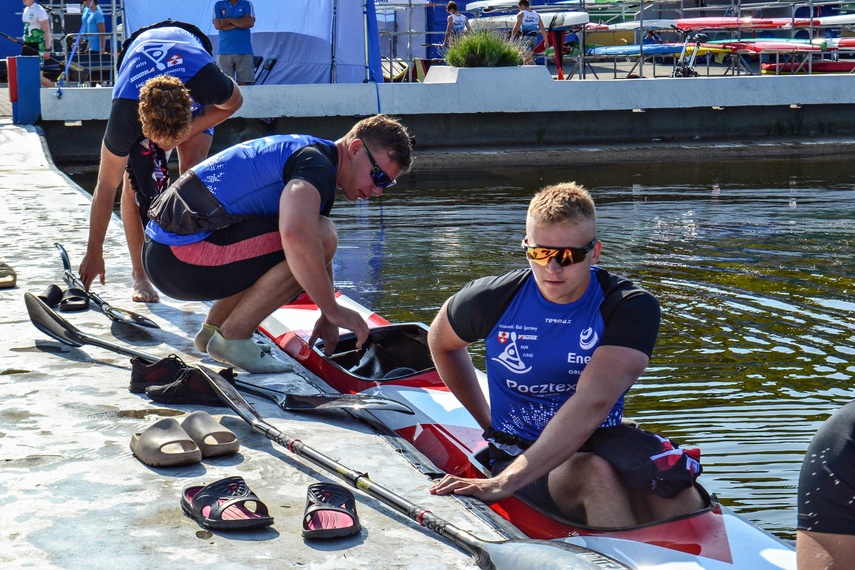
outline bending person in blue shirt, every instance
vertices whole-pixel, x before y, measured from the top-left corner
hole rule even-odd
[[[93,193],[87,250],[79,269],[81,279],[87,288],[97,277],[104,285],[106,276],[103,246],[118,186],[122,183],[121,212],[131,260],[133,284],[133,301],[156,302],[159,298],[144,272],[141,259],[144,225],[151,200],[169,186],[168,153],[177,148],[180,173],[206,158],[212,142],[213,127],[231,116],[242,104],[242,95],[236,84],[219,70],[214,62],[209,39],[195,26],[175,21],[166,21],[138,30],[125,43],[119,57],[118,73],[113,91],[112,105],[102,146],[98,180]]]
[[[544,510],[590,526],[608,528],[625,527],[693,512],[707,505],[693,483],[700,470],[696,450],[665,449],[681,467],[676,469],[657,465],[658,450],[642,453],[638,463],[621,460],[651,440],[658,449],[658,437],[622,424],[624,396],[646,369],[658,335],[660,309],[654,296],[629,281],[596,266],[602,247],[597,235],[596,209],[590,195],[574,182],[546,187],[531,200],[526,223],[525,249],[529,267],[497,277],[480,278],[470,283],[444,303],[429,330],[428,341],[436,367],[445,383],[485,431],[490,450],[492,478],[470,479],[447,475],[430,489],[433,494],[459,493],[495,503],[516,493]],[[466,347],[485,339],[489,401],[482,392]],[[652,474],[648,477],[627,476],[626,464],[633,465],[632,473]]]
[[[399,122],[382,114],[359,121],[343,138],[333,141],[306,135],[276,135],[238,144],[189,169],[152,204],[142,259],[147,273],[158,290],[181,300],[216,300],[195,340],[196,347],[213,358],[256,374],[286,371],[289,366],[266,353],[250,338],[263,319],[304,290],[322,311],[309,344],[321,337],[329,351],[337,344],[339,326],[355,332],[360,347],[369,333],[362,316],[336,302],[331,263],[337,247],[336,227],[328,218],[338,187],[349,201],[379,196],[410,168],[412,160],[409,134]]]

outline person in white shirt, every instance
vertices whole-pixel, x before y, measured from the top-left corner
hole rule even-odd
[[[51,35],[49,19],[46,10],[34,0],[23,0],[24,8],[22,19],[24,25],[23,36],[24,47],[21,52],[22,56],[39,55],[45,60],[50,59]],[[40,82],[43,87],[53,87],[54,83],[46,78],[40,70]]]
[[[533,52],[538,43],[538,30],[543,37],[544,49],[549,49],[549,43],[547,33],[542,21],[538,13],[530,9],[530,4],[529,0],[520,0],[518,6],[520,11],[517,17],[517,20],[511,34],[512,38],[521,37],[526,48],[524,56],[524,65],[534,65],[534,60]]]
[[[452,0],[447,5],[447,11],[449,15],[447,19],[447,27],[442,45],[444,47],[448,46],[454,37],[462,34],[466,31],[471,33],[472,29],[467,17],[460,13],[456,2]]]

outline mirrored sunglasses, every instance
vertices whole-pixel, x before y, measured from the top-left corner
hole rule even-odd
[[[374,184],[381,189],[386,189],[395,185],[397,181],[393,179],[381,169],[373,157],[363,139],[358,139],[361,141],[368,157],[372,165],[371,177]]]
[[[550,259],[555,258],[562,267],[582,262],[590,251],[594,249],[597,241],[596,236],[589,244],[581,248],[570,247],[558,248],[534,245],[528,243],[527,238],[522,241],[521,246],[525,250],[527,258],[539,265],[546,267]]]

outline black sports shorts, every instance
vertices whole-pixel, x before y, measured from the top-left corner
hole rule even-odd
[[[270,269],[285,259],[278,227],[278,217],[258,217],[218,230],[200,242],[178,246],[171,246],[158,243],[147,237],[143,249],[143,266],[152,283],[163,293],[176,299],[199,301],[223,299],[246,290]]]

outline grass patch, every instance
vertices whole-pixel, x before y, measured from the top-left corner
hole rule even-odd
[[[501,67],[518,66],[522,64],[524,48],[521,42],[509,38],[504,34],[489,30],[483,30],[472,33],[460,35],[453,39],[443,55],[448,65],[456,67]]]

